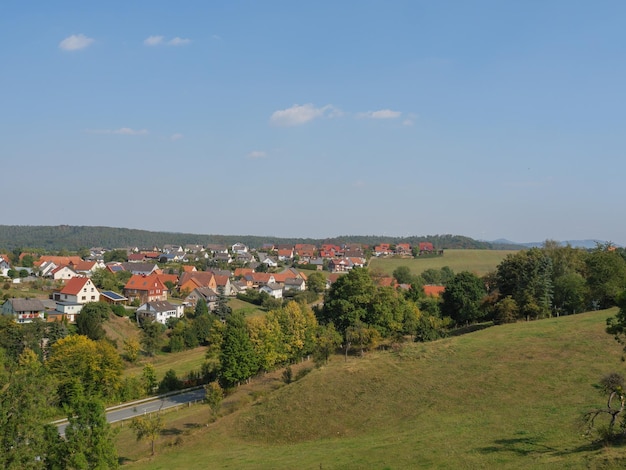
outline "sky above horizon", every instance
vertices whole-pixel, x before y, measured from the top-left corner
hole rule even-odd
[[[321,238],[342,235],[412,236],[454,233],[484,240],[504,238],[515,241],[598,239],[626,245],[626,221],[623,216],[626,125],[626,1],[504,1],[250,1],[36,2],[7,0],[0,7],[0,145],[3,195],[0,225],[92,225],[204,234],[239,234]]]

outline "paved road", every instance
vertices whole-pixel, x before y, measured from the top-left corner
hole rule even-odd
[[[178,406],[203,400],[205,393],[204,389],[200,389],[194,390],[175,395],[141,403],[131,404],[127,407],[121,408],[117,407],[113,410],[108,410],[106,414],[107,420],[110,423],[131,419],[138,416]],[[67,422],[57,425],[60,435],[64,434]]]

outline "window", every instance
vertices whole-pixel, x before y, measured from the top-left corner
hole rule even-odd
[[[91,296],[91,300],[94,301],[95,300],[95,296]]]
[[[83,301],[86,300],[86,296],[82,296],[82,298],[81,298]]]

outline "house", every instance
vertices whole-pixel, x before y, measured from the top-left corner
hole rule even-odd
[[[190,294],[185,297],[184,302],[190,305],[195,306],[200,298],[204,299],[206,303],[209,310],[214,310],[217,304],[218,299],[218,295],[216,291],[207,287],[196,287]]]
[[[184,307],[182,304],[178,305],[174,305],[167,301],[151,301],[143,304],[136,310],[136,317],[139,324],[146,320],[158,322],[165,325],[170,318],[181,318],[184,314]]]
[[[391,249],[390,244],[385,243],[381,243],[381,244],[375,246],[374,249],[374,256],[385,256],[390,254],[391,253]]]
[[[429,297],[433,297],[437,298],[440,297],[445,290],[445,286],[437,285],[424,285],[423,288],[425,295]]]
[[[217,292],[222,291],[223,294],[227,296],[233,296],[234,294],[231,285],[229,276],[223,275],[215,275],[215,281],[217,285]]]
[[[296,244],[294,248],[295,254],[303,261],[307,261],[315,257],[316,246],[312,244]]]
[[[1,311],[3,315],[11,315],[17,323],[30,323],[37,319],[44,319],[45,308],[41,300],[37,299],[29,299],[13,298],[5,301],[2,307]]]
[[[220,253],[224,253],[224,254],[228,253],[228,249],[227,246],[219,244],[210,244],[206,246],[207,251],[209,251],[214,254]]]
[[[300,278],[288,278],[284,283],[284,290],[287,291],[305,291],[306,289],[306,282],[304,279]]]
[[[119,272],[124,272],[125,268],[123,267],[122,263],[118,262],[110,262],[105,265],[105,269],[106,269],[112,273],[115,274]]]
[[[232,253],[239,255],[243,254],[248,252],[248,248],[245,244],[241,243],[235,243],[231,248]]]
[[[180,277],[177,285],[179,292],[191,292],[198,287],[207,287],[214,290],[217,290],[217,284],[215,276],[212,272],[200,271],[194,272],[184,272]]]
[[[125,271],[129,271],[134,275],[141,275],[148,276],[154,273],[160,273],[161,271],[157,265],[153,263],[132,263],[126,262],[121,264]]]
[[[159,279],[156,275],[149,276],[139,275],[133,275],[128,281],[124,287],[123,294],[132,302],[136,300],[144,303],[148,302],[163,301],[167,300],[167,295],[168,291],[166,287]]]
[[[396,254],[401,255],[411,255],[412,253],[412,249],[410,244],[406,243],[399,243],[398,245],[397,243],[395,250]]]
[[[215,253],[214,258],[215,261],[229,264],[232,263],[232,258],[228,252],[227,253],[217,252],[219,253]]]
[[[278,266],[278,262],[273,258],[269,256],[265,253],[257,253],[257,255],[261,264],[264,264],[271,268],[277,267]]]
[[[7,255],[2,254],[1,256],[0,254],[0,276],[7,277],[8,277],[8,272],[11,268],[10,261]]]
[[[54,262],[50,261],[44,261],[39,267],[39,275],[42,277],[52,277],[52,271],[58,267]]]
[[[64,287],[60,291],[53,294],[53,299],[58,302],[66,302],[84,304],[90,302],[98,302],[100,299],[100,293],[93,283],[90,278],[84,277],[75,277],[68,280]]]
[[[293,260],[294,256],[294,252],[293,248],[282,248],[277,251],[277,253],[279,261]]]
[[[240,262],[245,264],[255,260],[255,259],[251,253],[245,252],[247,253],[236,254],[236,259]]]
[[[99,269],[103,269],[105,266],[103,262],[93,261],[82,261],[73,267],[74,269],[79,275],[90,276]]]
[[[50,276],[55,280],[68,280],[78,276],[78,273],[68,266],[60,266],[50,271]]]
[[[52,312],[48,312],[48,321],[59,321],[66,320],[71,323],[75,323],[77,317],[81,312],[84,305],[80,303],[74,302],[57,302],[55,310]]]
[[[187,261],[186,257],[186,253],[182,252],[173,252],[169,253],[161,254],[158,259],[159,262],[162,263],[176,262],[180,263],[185,262]]]
[[[249,287],[257,288],[264,285],[271,283],[275,283],[276,281],[274,275],[270,273],[259,273],[255,272],[244,275],[244,279]]]
[[[73,267],[83,261],[79,256],[62,256],[42,255],[38,260],[34,262],[34,266],[38,268],[42,265],[41,264],[47,261],[51,261],[58,266],[68,266]]]
[[[127,258],[128,263],[129,262],[136,263],[140,263],[145,262],[147,258],[146,257],[144,253],[130,253]]]
[[[428,254],[433,252],[434,251],[434,247],[432,243],[428,242],[420,242],[419,245],[419,254]]]
[[[182,272],[197,272],[197,268],[195,266],[191,265],[185,265],[183,266],[182,267]]]
[[[283,290],[282,286],[279,284],[273,283],[269,283],[265,285],[264,285],[259,289],[261,290],[259,291],[268,293],[271,297],[278,299],[282,298]]]
[[[329,261],[328,265],[330,272],[343,272],[351,270],[353,268],[353,264],[350,258],[346,259],[340,259],[333,259]]]

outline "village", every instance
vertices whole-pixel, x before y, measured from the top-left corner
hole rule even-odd
[[[213,244],[205,246],[197,245],[167,245],[145,249],[134,247],[113,250],[91,248],[88,256],[37,255],[32,253],[20,253],[16,264],[12,263],[9,254],[0,254],[0,274],[13,286],[45,280],[45,286],[35,298],[5,297],[1,310],[3,315],[12,316],[17,323],[29,323],[39,318],[48,322],[63,321],[74,324],[84,305],[91,302],[104,302],[133,310],[138,320],[148,319],[166,325],[169,319],[183,317],[185,307],[194,307],[201,298],[211,310],[215,310],[220,297],[232,298],[252,292],[262,293],[266,298],[281,299],[306,290],[308,277],[313,272],[322,272],[326,290],[341,275],[357,267],[365,267],[370,257],[407,257],[442,254],[442,250],[435,250],[432,243],[422,242],[416,248],[407,243],[394,245],[383,243],[370,248],[359,244],[348,244],[341,246],[330,244],[264,245],[258,249],[251,248],[242,243],[236,243],[231,246]],[[125,281],[122,289],[103,289],[103,282],[93,282],[104,275],[117,276]],[[391,277],[379,279],[380,284],[390,285],[395,281]],[[118,259],[106,261],[114,253]]]

